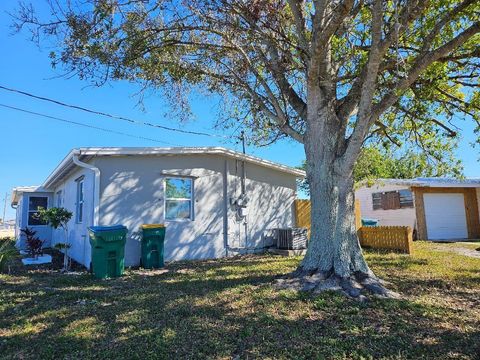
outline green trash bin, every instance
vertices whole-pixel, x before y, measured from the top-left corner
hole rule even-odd
[[[124,274],[124,256],[126,237],[128,230],[124,225],[116,225],[114,226],[96,226],[88,228],[92,254],[92,268],[94,276],[99,279],[118,277]]]
[[[145,224],[141,226],[142,230],[141,257],[142,262],[142,266],[147,269],[152,269],[164,267],[164,250],[165,228],[164,224]]]

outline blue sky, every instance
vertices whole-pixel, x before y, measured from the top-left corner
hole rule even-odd
[[[151,96],[145,100],[145,110],[140,109],[137,105],[138,98],[133,95],[140,89],[136,85],[123,82],[111,83],[101,88],[89,87],[87,83],[74,78],[68,79],[59,76],[62,72],[51,68],[47,49],[41,50],[28,40],[28,32],[12,35],[10,27],[12,20],[6,12],[13,12],[17,5],[17,0],[3,0],[0,4],[0,85],[18,89],[65,102],[131,118],[194,131],[215,132],[212,128],[216,114],[213,102],[206,99],[197,100],[192,103],[196,120],[182,126],[165,116],[168,111],[166,103],[158,96]],[[91,146],[164,146],[168,145],[77,126],[35,116],[0,107],[1,130],[0,149],[1,170],[0,183],[0,201],[15,186],[34,185],[41,184],[62,158],[74,147]],[[0,90],[0,103],[87,124],[185,146],[225,146],[240,151],[240,146],[233,141],[189,135],[181,135],[163,130],[129,124],[50,104]],[[290,141],[283,141],[266,148],[247,148],[248,153],[291,166],[298,166],[304,158],[303,146]],[[465,164],[465,175],[469,177],[480,176],[478,169],[478,152],[468,144],[474,140],[473,125],[466,122],[458,156]],[[15,213],[7,204],[7,219],[13,218]]]

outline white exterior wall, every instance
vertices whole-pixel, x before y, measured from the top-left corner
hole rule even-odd
[[[19,199],[16,215],[16,227],[15,231],[16,237],[16,246],[20,249],[26,249],[25,236],[19,230],[26,227],[28,227],[38,232],[35,235],[45,242],[44,243],[43,247],[47,248],[51,246],[52,234],[52,228],[48,225],[28,225],[28,215],[29,197],[48,197],[48,208],[53,207],[52,198],[52,194],[44,192],[26,192],[22,194],[20,200]]]
[[[93,225],[93,201],[94,175],[92,171],[84,168],[80,168],[58,185],[54,191],[54,201],[53,205],[57,206],[57,192],[61,189],[63,199],[62,206],[73,213],[72,218],[68,224],[68,243],[72,245],[69,251],[69,255],[76,261],[89,267],[91,259],[91,250],[87,228]],[[84,176],[84,195],[83,218],[82,223],[77,223],[76,218],[77,184],[76,180]],[[65,241],[65,232],[61,229],[53,230],[52,245]]]
[[[165,261],[176,260],[218,258],[226,255],[225,239],[231,248],[258,248],[265,244],[263,233],[270,228],[292,226],[294,219],[292,206],[295,196],[296,184],[294,175],[247,163],[247,194],[250,199],[247,218],[246,237],[244,223],[237,217],[229,198],[240,194],[240,161],[236,172],[235,160],[218,155],[176,155],[174,156],[138,156],[100,157],[95,160],[95,165],[101,170],[100,225],[122,224],[128,227],[129,231],[125,254],[125,262],[127,266],[139,265],[140,255],[141,225],[145,223],[164,223],[167,227],[165,245]],[[194,177],[193,196],[194,220],[167,221],[164,217],[164,178],[170,175]],[[224,225],[228,225],[228,236],[224,237]],[[224,212],[228,212],[228,219],[225,224]]]
[[[416,224],[416,216],[415,207],[392,210],[385,210],[381,209],[375,210],[373,208],[372,194],[378,192],[383,192],[409,189],[410,188],[404,185],[378,184],[374,184],[372,187],[364,186],[355,191],[356,199],[360,200],[361,216],[363,218],[378,219],[380,226],[409,226],[414,228]]]
[[[296,197],[296,181],[294,176],[246,162],[246,191],[249,201],[247,207],[247,216],[243,219],[238,216],[236,208],[230,204],[230,198],[237,198],[241,193],[242,162],[238,160],[228,160],[228,239],[229,247],[240,252],[272,246],[271,230],[277,228],[294,227],[294,201]]]

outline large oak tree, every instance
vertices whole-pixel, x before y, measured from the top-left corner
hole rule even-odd
[[[365,139],[377,138],[405,144],[410,142],[428,152],[458,135],[457,123],[465,118],[479,122],[479,1],[471,0],[176,0],[71,0],[62,5],[59,1],[50,1],[52,18],[44,20],[38,17],[31,6],[23,4],[16,15],[18,29],[28,25],[35,38],[52,37],[57,39],[57,51],[51,53],[53,65],[61,64],[72,74],[93,80],[99,85],[111,80],[125,79],[162,92],[185,114],[190,90],[204,91],[221,95],[225,102],[222,120],[241,122],[257,137],[270,142],[285,136],[304,145],[312,206],[312,232],[308,250],[296,274],[301,279],[333,282],[340,285],[351,295],[358,295],[357,285],[373,291],[384,292],[364,260],[354,226],[354,197],[352,171]]]

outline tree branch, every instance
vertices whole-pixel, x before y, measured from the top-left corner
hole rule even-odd
[[[456,17],[457,17],[468,7],[473,4],[479,0],[465,0],[445,15],[441,20],[437,22],[432,30],[426,37],[424,40],[424,44],[420,52],[425,52],[430,48],[433,43],[433,41],[438,34],[445,25]]]
[[[480,21],[472,25],[447,43],[435,50],[426,53],[417,60],[410,71],[406,78],[400,80],[392,91],[385,95],[379,103],[374,106],[371,117],[374,122],[386,109],[394,104],[400,97],[403,92],[414,83],[424,69],[439,59],[443,57],[466,42],[474,35],[480,32]]]
[[[300,48],[303,50],[303,54],[308,54],[308,43],[306,36],[305,19],[303,15],[302,6],[303,0],[287,0],[289,6],[292,12],[294,19],[297,37]],[[308,60],[308,55],[306,60]]]
[[[269,46],[270,59],[266,58],[260,50],[259,53],[263,55],[263,59],[265,66],[269,69],[282,93],[286,96],[290,104],[294,109],[300,118],[306,121],[306,117],[307,107],[305,101],[299,96],[285,76],[285,71],[281,69],[280,60],[278,53],[274,47]]]
[[[475,23],[459,34],[454,38],[442,46],[435,50],[426,53],[418,58],[406,78],[399,80],[393,90],[386,94],[377,104],[373,106],[370,116],[358,121],[362,121],[362,125],[357,124],[354,131],[348,140],[348,145],[345,154],[345,159],[351,159],[355,153],[357,154],[365,136],[372,123],[376,121],[384,111],[394,104],[400,97],[406,89],[410,87],[424,70],[431,64],[460,46],[477,33],[480,32],[480,23]]]
[[[427,120],[434,123],[442,128],[447,132],[449,137],[455,137],[457,136],[457,132],[446,125],[440,121],[433,118],[431,118]],[[416,115],[404,107],[399,104],[399,105],[395,106],[401,111],[408,115],[412,118],[412,122],[414,119],[418,118]]]
[[[372,6],[372,44],[366,68],[366,72],[365,79],[362,85],[356,124],[351,137],[349,138],[358,143],[350,143],[352,140],[347,141],[347,148],[353,148],[351,152],[358,150],[359,152],[369,127],[368,121],[366,120],[371,110],[373,97],[376,90],[378,72],[381,60],[381,42],[383,19],[383,0],[375,0]],[[348,167],[354,163],[356,159],[353,157],[347,157],[345,164]]]
[[[346,122],[355,111],[358,105],[358,102],[363,84],[367,75],[367,64],[360,71],[349,92],[339,103],[337,107],[337,115]],[[402,10],[399,19],[400,28],[406,29],[408,25],[420,16],[428,4],[428,1],[420,0],[412,0],[406,3],[408,4]],[[390,29],[379,47],[379,55],[382,59],[396,38],[396,34],[395,23]]]

